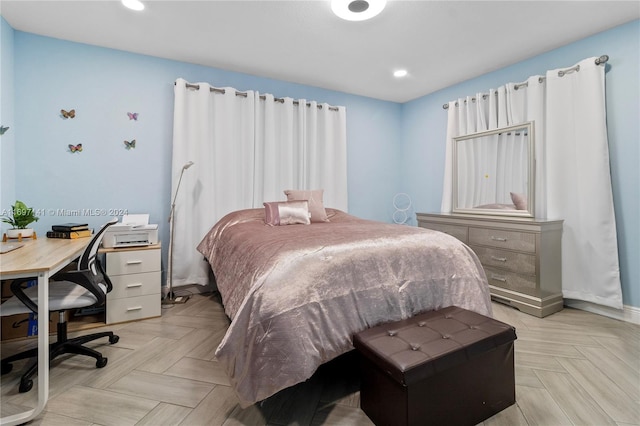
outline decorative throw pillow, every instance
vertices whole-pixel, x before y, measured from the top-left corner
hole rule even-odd
[[[527,205],[527,199],[526,195],[517,193],[510,192],[511,199],[517,210],[527,210],[528,206]]]
[[[310,214],[307,201],[305,199],[301,201],[285,202],[267,202],[263,203],[265,210],[265,223],[272,226],[299,224],[310,224]]]
[[[323,189],[319,189],[317,190],[285,190],[284,192],[288,201],[305,200],[309,201],[309,210],[311,214],[311,222],[329,222],[329,220],[323,204]]]

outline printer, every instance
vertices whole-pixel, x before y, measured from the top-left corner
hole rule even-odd
[[[103,248],[119,248],[145,246],[158,243],[158,224],[148,224],[149,214],[138,214],[136,215],[124,215],[121,223],[117,223],[106,229],[102,241]]]

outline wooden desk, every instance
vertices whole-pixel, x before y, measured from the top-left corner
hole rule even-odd
[[[38,403],[35,408],[22,413],[1,418],[0,425],[15,425],[24,423],[36,417],[44,408],[48,399],[49,383],[49,319],[48,285],[49,277],[57,272],[81,255],[91,238],[69,239],[57,239],[42,238],[34,240],[23,239],[24,246],[17,249],[0,255],[0,279],[13,279],[27,277],[37,277],[38,282]]]

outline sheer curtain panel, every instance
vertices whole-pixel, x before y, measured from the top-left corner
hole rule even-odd
[[[283,191],[287,189],[324,189],[324,205],[347,211],[346,108],[288,98],[276,99],[273,95],[250,91],[240,93],[234,88],[214,89],[207,83],[190,84],[179,78],[175,84],[174,122],[172,168],[172,195],[175,190],[183,165],[189,161],[196,163],[184,175],[176,202],[172,277],[174,287],[189,284],[209,284],[209,267],[195,248],[209,229],[223,216],[235,210],[250,208],[262,208],[265,201],[286,201]]]

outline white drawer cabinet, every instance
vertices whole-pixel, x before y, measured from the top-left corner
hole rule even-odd
[[[156,271],[160,271],[160,262],[159,249],[148,249],[144,248],[138,248],[134,250],[126,249],[113,249],[118,251],[108,252],[106,270],[108,276],[116,276]]]
[[[418,226],[450,234],[465,243],[476,253],[486,273],[493,299],[510,305],[522,311],[539,317],[543,317],[563,309],[561,274],[561,246],[562,220],[541,220],[526,218],[463,215],[457,214],[439,214],[417,213]]]
[[[106,313],[106,323],[109,324],[159,316],[161,315],[161,247],[159,243],[151,246],[111,249],[101,249],[100,253],[105,256],[106,272],[113,285],[112,291],[107,294]]]

